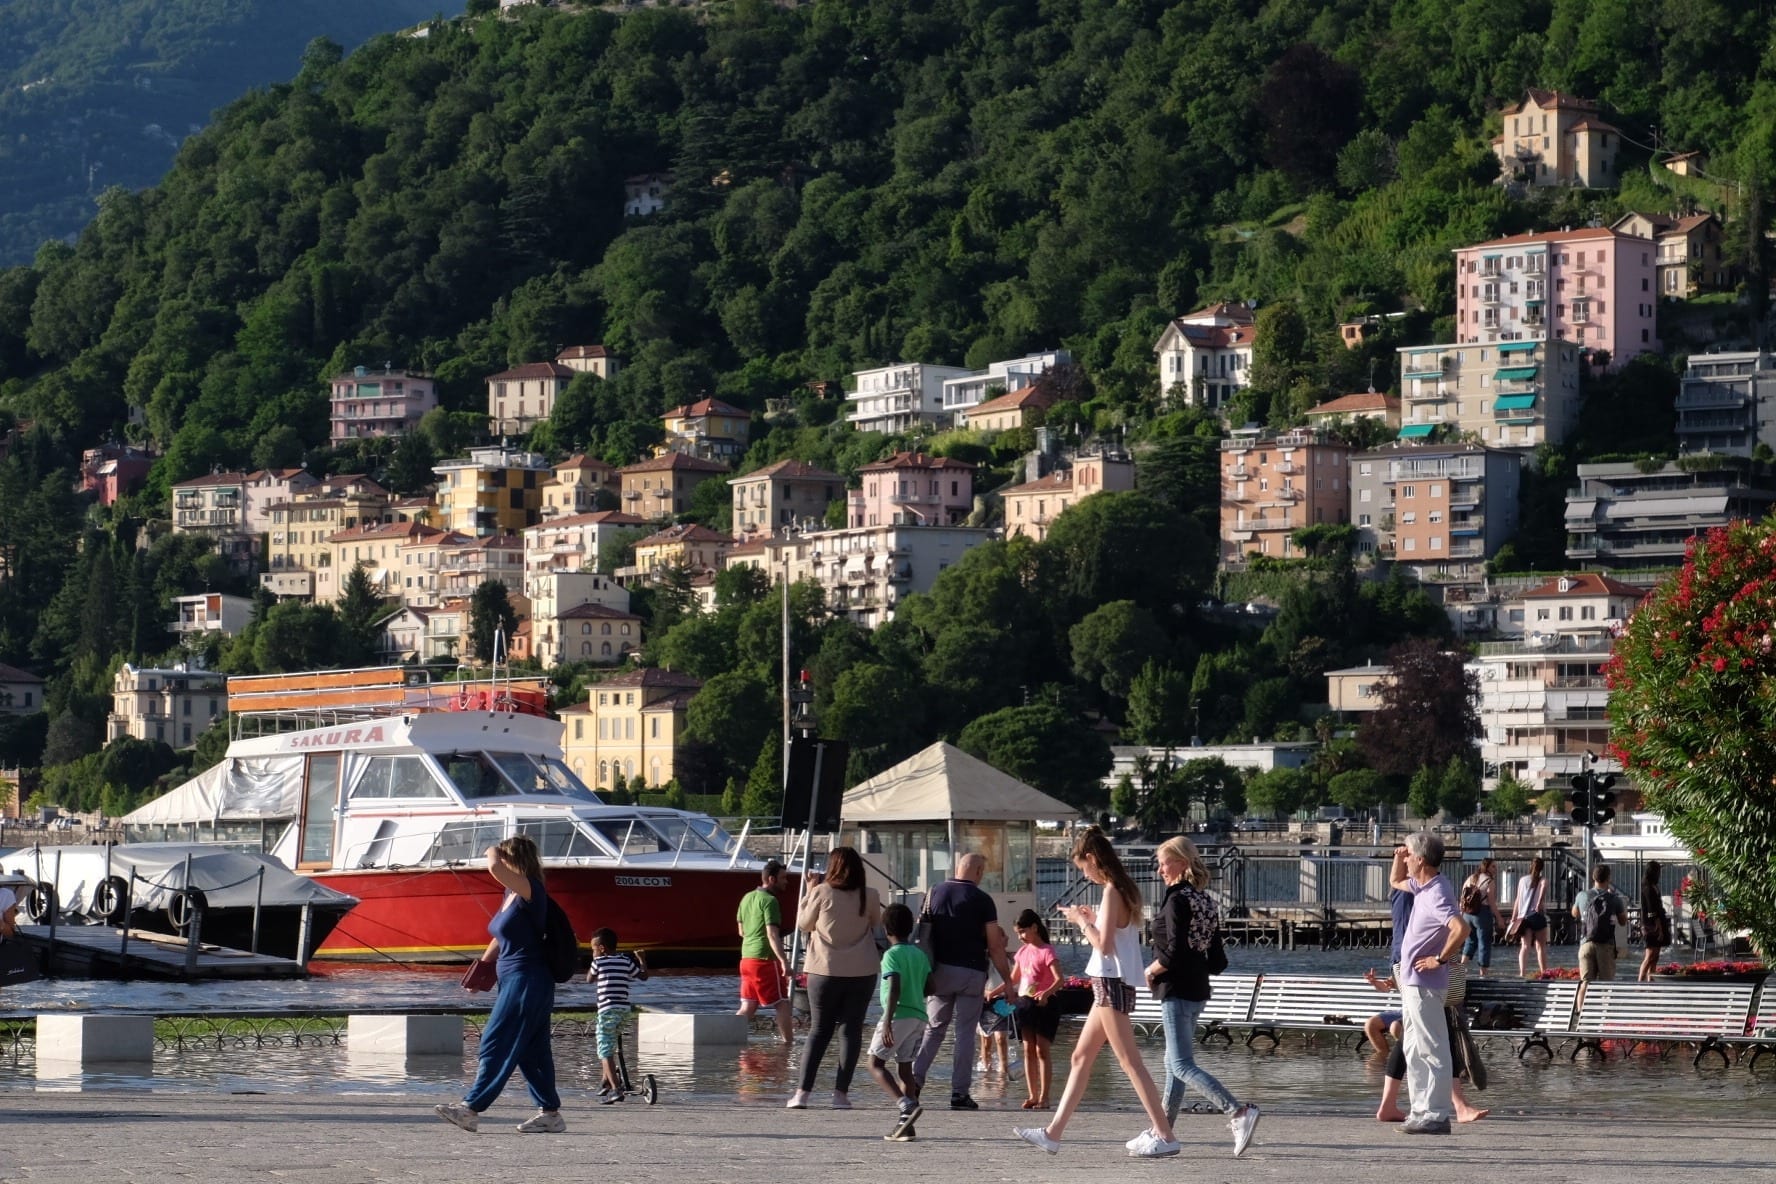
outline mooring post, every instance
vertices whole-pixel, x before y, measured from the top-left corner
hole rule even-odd
[[[309,944],[311,939],[313,902],[306,902],[301,906],[296,956],[299,965],[306,966],[310,953]]]
[[[195,973],[201,938],[203,907],[198,901],[196,893],[188,887],[184,890],[187,902],[188,935],[185,962],[185,969],[188,976]]]
[[[48,925],[49,960],[52,965],[54,961],[58,913],[60,909],[60,874],[62,862],[62,853],[59,848],[55,855],[53,867],[53,886],[48,896]]]

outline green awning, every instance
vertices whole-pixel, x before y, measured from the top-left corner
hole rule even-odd
[[[1408,371],[1404,372],[1403,377],[1406,379],[1416,379],[1441,378],[1443,373],[1440,369],[1432,369],[1430,370]]]
[[[1402,427],[1399,433],[1399,438],[1405,439],[1424,438],[1431,434],[1436,425],[1432,424],[1409,424]]]
[[[1538,366],[1530,365],[1529,366],[1509,367],[1500,369],[1495,372],[1495,378],[1500,381],[1522,381],[1534,378],[1538,370]]]
[[[1497,398],[1494,405],[1496,411],[1523,410],[1533,408],[1537,397],[1535,393],[1505,395]]]
[[[1536,341],[1516,341],[1501,343],[1498,347],[1498,351],[1501,355],[1510,353],[1534,351],[1540,343]]]

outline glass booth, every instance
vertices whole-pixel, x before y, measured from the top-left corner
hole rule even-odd
[[[1001,926],[1010,934],[1012,921],[1021,910],[1035,907],[1034,821],[1028,820],[959,820],[847,822],[840,841],[855,844],[869,870],[869,881],[885,902],[904,900],[917,910],[919,898],[952,875],[956,853],[974,851],[986,857],[987,867],[980,886],[997,900]]]

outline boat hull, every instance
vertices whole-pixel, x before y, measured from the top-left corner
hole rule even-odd
[[[602,926],[615,930],[621,948],[644,950],[651,966],[713,968],[737,965],[739,950],[735,915],[742,895],[759,885],[756,869],[623,866],[560,866],[545,869],[547,888],[568,914],[583,951],[588,951],[591,933]],[[482,955],[489,940],[487,924],[500,905],[503,891],[485,870],[465,866],[311,873],[320,884],[358,898],[359,904],[344,917],[314,955],[321,960],[404,964],[429,962],[464,963]],[[786,929],[792,922],[796,889],[793,879],[781,894]]]

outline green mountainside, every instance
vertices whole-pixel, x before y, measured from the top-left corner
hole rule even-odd
[[[163,176],[181,140],[210,121],[211,113],[252,88],[287,79],[296,69],[307,42],[322,36],[347,46],[432,16],[439,10],[436,0],[81,0],[7,0],[0,46],[0,264],[28,261],[43,240],[73,235],[93,217],[95,197],[108,187],[142,188]]]
[[[377,36],[348,56],[317,43],[289,82],[245,94],[184,143],[160,185],[107,191],[84,233],[0,274],[0,427],[31,420],[0,467],[0,660],[43,671],[68,719],[102,720],[110,663],[164,651],[167,596],[246,584],[172,535],[138,549],[165,516],[167,484],[216,468],[282,465],[375,473],[405,493],[474,433],[488,374],[574,344],[604,343],[625,361],[612,381],[578,383],[528,445],[631,462],[658,436],[660,411],[709,393],[757,412],[785,399],[793,414],[756,423],[747,469],[791,454],[849,474],[899,441],[850,433],[806,387],[868,365],[910,360],[973,366],[1061,345],[1080,365],[1049,423],[1081,438],[1126,439],[1142,454],[1141,494],[1076,520],[1054,543],[982,546],[877,635],[798,634],[829,695],[844,686],[873,763],[980,714],[1101,711],[1149,737],[1294,734],[1303,703],[1324,702],[1323,670],[1446,628],[1441,610],[1397,582],[1363,585],[1329,558],[1324,580],[1277,581],[1283,612],[1258,640],[1191,616],[1213,564],[1218,423],[1161,406],[1152,345],[1168,319],[1217,299],[1257,302],[1260,349],[1235,417],[1284,427],[1322,397],[1395,382],[1395,346],[1453,337],[1453,247],[1497,235],[1703,204],[1725,214],[1736,260],[1757,282],[1718,314],[1729,337],[1764,313],[1764,209],[1776,172],[1776,79],[1763,75],[1776,9],[1727,0],[820,0],[798,6],[740,0],[697,7],[519,9],[436,24],[425,38]],[[1534,85],[1599,99],[1631,145],[1622,192],[1562,191],[1519,202],[1494,183],[1497,113]],[[1545,570],[1563,563],[1562,475],[1576,456],[1671,451],[1672,361],[1655,358],[1596,388],[1576,441],[1538,457],[1518,557]],[[713,624],[649,605],[650,649],[713,679],[706,701],[740,710],[762,695],[775,617],[737,588],[732,613]],[[326,448],[326,376],[382,362],[434,372],[448,409],[402,443]],[[164,449],[147,492],[100,512],[66,492],[80,449],[115,435]],[[270,669],[317,654],[294,607],[233,661]],[[986,465],[983,485],[1010,480],[1021,439],[924,442]],[[663,211],[625,218],[625,178],[670,173]],[[1708,175],[1675,191],[1650,161],[1677,148],[1706,153]],[[59,723],[43,763],[98,759],[92,732]],[[1345,349],[1333,328],[1345,316],[1403,311],[1360,349]],[[730,727],[722,767],[743,774],[757,738]],[[994,730],[1008,749],[1044,730],[1032,716]],[[880,704],[893,703],[893,735],[868,733]]]

